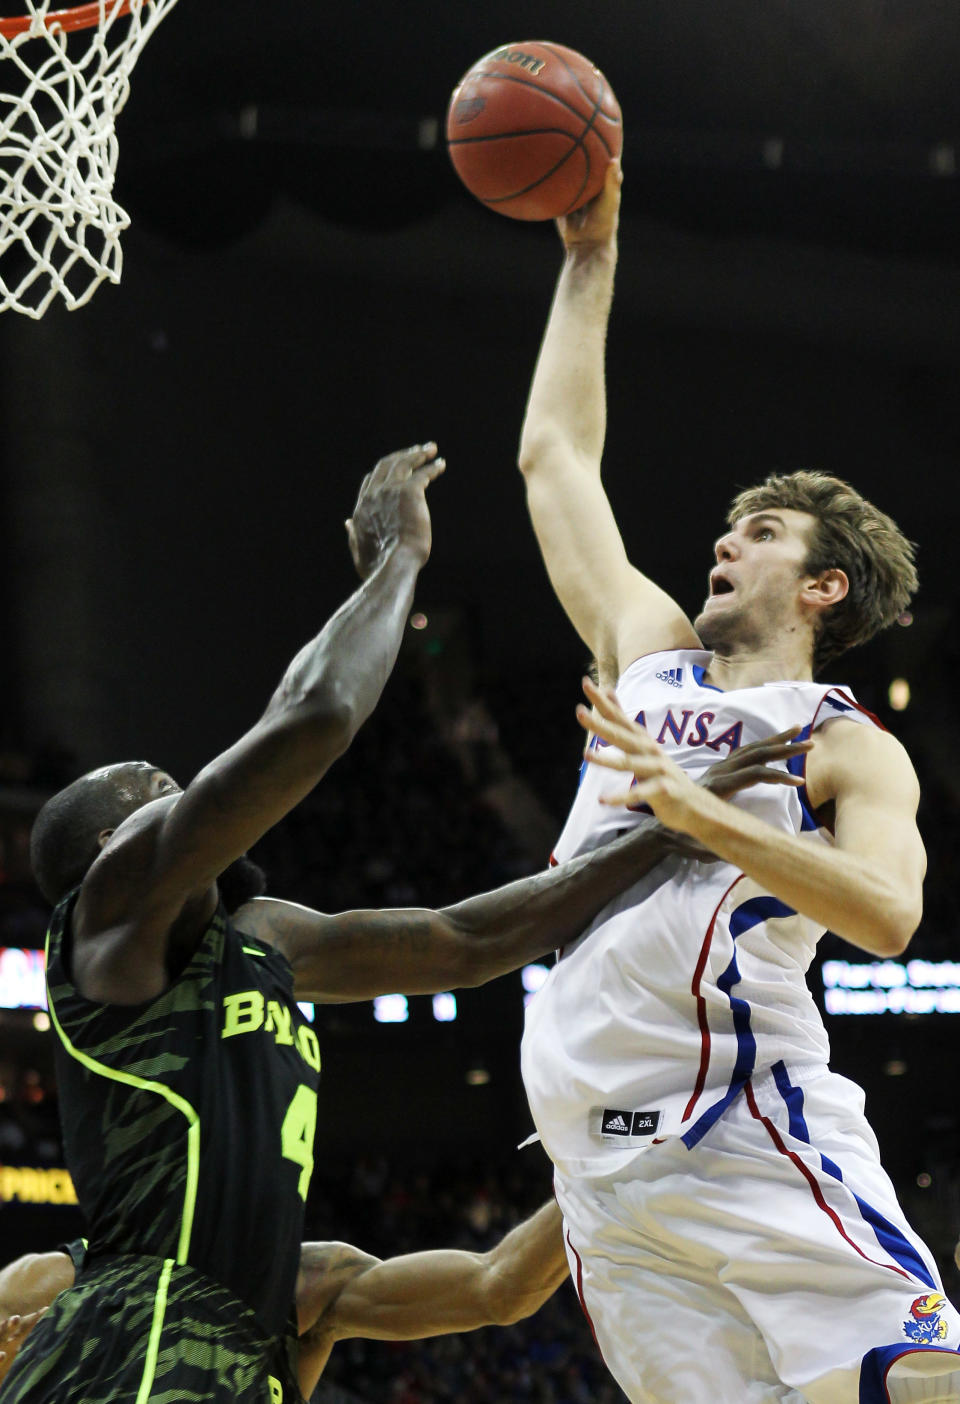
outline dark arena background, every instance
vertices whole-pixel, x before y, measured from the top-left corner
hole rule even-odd
[[[397,669],[373,718],[316,791],[259,848],[274,893],[324,908],[448,903],[544,865],[576,784],[581,739],[572,714],[587,659],[553,598],[528,524],[515,455],[525,396],[561,255],[553,226],[518,224],[487,211],[457,184],[442,143],[449,89],[476,57],[505,40],[549,38],[586,52],[605,71],[624,109],[625,179],[618,285],[609,341],[606,482],[632,558],[695,613],[730,495],[775,468],[816,467],[852,480],[918,542],[921,592],[901,625],[833,670],[906,743],[922,780],[921,826],[930,856],[924,921],[903,960],[881,963],[828,936],[810,979],[825,1008],[835,1068],[861,1082],[886,1165],[956,1300],[960,1202],[957,1053],[960,1046],[957,467],[960,454],[960,12],[938,0],[635,0],[502,4],[181,0],[140,59],[120,131],[119,196],[132,215],[120,287],[104,286],[83,310],[0,319],[0,648],[0,1263],[73,1237],[80,1228],[60,1150],[50,1039],[37,965],[47,914],[30,880],[25,851],[33,813],[57,786],[101,761],[144,756],[184,780],[256,719],[288,658],[354,587],[343,527],[361,477],[385,451],[434,438],[450,465],[431,493],[435,542]],[[316,1009],[324,1071],[307,1236],[348,1240],[381,1255],[440,1244],[483,1248],[550,1192],[541,1149],[514,1149],[532,1130],[517,1069],[524,1001],[543,973],[533,968],[477,991]],[[597,1403],[623,1398],[606,1377],[568,1287],[521,1326],[413,1346],[338,1345],[317,1398],[353,1404]]]

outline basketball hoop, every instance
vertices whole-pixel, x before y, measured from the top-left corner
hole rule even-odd
[[[9,309],[39,319],[58,295],[71,310],[85,304],[103,280],[119,283],[122,264],[120,237],[131,221],[113,196],[118,150],[114,121],[128,99],[130,74],[144,45],[177,0],[99,0],[51,12],[51,0],[25,0],[28,14],[0,20],[0,312]],[[68,53],[68,35],[83,30],[96,30],[78,53]]]

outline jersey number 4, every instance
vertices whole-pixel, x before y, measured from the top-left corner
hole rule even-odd
[[[305,1201],[314,1164],[313,1149],[317,1115],[317,1093],[302,1083],[297,1089],[288,1108],[281,1127],[281,1144],[283,1157],[302,1167],[297,1190]]]

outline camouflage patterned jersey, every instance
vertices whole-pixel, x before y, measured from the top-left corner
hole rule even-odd
[[[293,1303],[306,1195],[311,1173],[320,1057],[316,1036],[293,1002],[291,969],[283,957],[258,940],[241,935],[219,910],[182,975],[158,998],[137,1006],[102,1005],[82,999],[69,978],[69,898],[53,914],[48,939],[47,976],[66,1157],[89,1230],[89,1250],[75,1287],[62,1295],[26,1344],[0,1393],[3,1402],[111,1404],[218,1399],[273,1404],[299,1397],[274,1354],[281,1347]]]

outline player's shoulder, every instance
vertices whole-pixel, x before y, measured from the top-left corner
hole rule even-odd
[[[813,790],[835,797],[843,790],[852,791],[875,790],[915,798],[919,792],[919,785],[914,768],[904,745],[888,730],[882,727],[858,725],[851,717],[838,716],[816,731],[807,766],[808,781]]]

